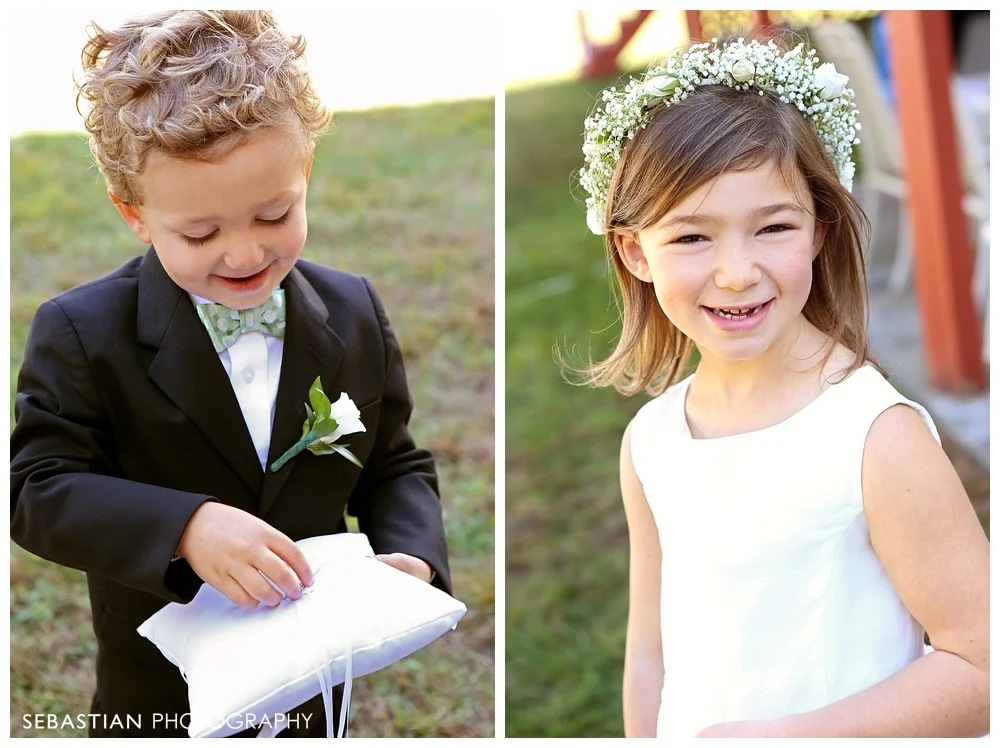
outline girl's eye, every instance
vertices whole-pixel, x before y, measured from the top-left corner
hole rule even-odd
[[[766,233],[771,234],[780,233],[789,230],[794,230],[793,226],[782,224],[777,224],[768,226],[762,229],[762,233]]]
[[[686,244],[695,243],[701,241],[705,239],[705,237],[701,235],[686,235],[673,239],[674,243]]]
[[[218,232],[218,228],[216,230],[202,237],[192,237],[185,235],[181,235],[188,244],[195,247],[204,245],[213,239]],[[269,226],[279,226],[285,224],[290,219],[291,208],[283,215],[276,219],[270,220],[258,219],[258,223]]]

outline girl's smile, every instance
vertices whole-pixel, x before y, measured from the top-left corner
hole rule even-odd
[[[760,304],[748,304],[740,306],[732,305],[724,307],[702,307],[712,321],[725,331],[736,333],[750,331],[762,323],[773,301],[772,299]]]

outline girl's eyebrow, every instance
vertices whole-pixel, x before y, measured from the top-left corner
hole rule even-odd
[[[688,224],[709,225],[716,225],[722,222],[719,218],[708,214],[697,213],[691,214],[676,215],[662,221],[656,226],[656,230],[662,230]],[[765,206],[760,206],[751,211],[750,218],[755,219],[763,218],[778,213],[788,211],[803,216],[807,215],[805,210],[800,205],[789,202],[783,202]]]

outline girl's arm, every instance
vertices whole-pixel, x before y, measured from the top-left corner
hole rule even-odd
[[[655,522],[632,462],[630,442],[631,423],[623,436],[620,463],[620,482],[629,531],[630,553],[629,609],[623,687],[623,711],[626,737],[655,737],[661,690],[664,678],[662,655],[660,621],[660,574],[661,552]]]
[[[814,711],[760,722],[730,723],[710,727],[703,735],[730,735],[824,737],[979,737],[989,732],[989,544],[954,469],[918,414],[906,405],[889,408],[875,420],[865,445],[862,474],[864,509],[874,548],[902,602],[927,631],[935,651],[919,658],[895,674],[865,690]]]

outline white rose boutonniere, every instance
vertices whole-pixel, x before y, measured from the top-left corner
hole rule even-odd
[[[827,62],[819,66],[815,72],[815,82],[817,86],[821,88],[819,97],[825,100],[832,100],[842,95],[846,88],[849,78],[845,75],[837,72],[834,63]]]
[[[310,402],[305,405],[307,415],[300,440],[271,465],[271,472],[277,472],[288,461],[306,449],[316,455],[339,454],[361,468],[363,463],[344,445],[334,443],[341,437],[366,430],[360,419],[360,412],[352,400],[343,392],[336,403],[331,403],[322,388],[320,378],[318,376],[310,388],[308,395]]]

